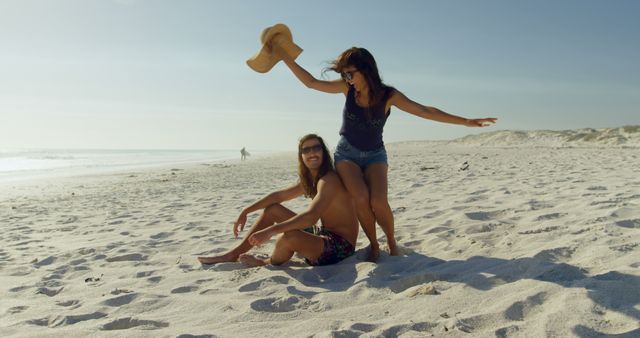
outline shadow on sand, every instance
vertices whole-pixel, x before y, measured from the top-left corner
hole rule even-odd
[[[592,276],[584,269],[564,263],[554,262],[552,256],[542,253],[535,256],[508,260],[498,258],[475,256],[465,260],[443,260],[426,256],[414,251],[401,257],[382,256],[380,261],[366,277],[358,276],[358,265],[362,263],[363,251],[359,250],[358,254],[336,265],[310,268],[295,264],[281,267],[286,273],[306,286],[325,289],[330,292],[344,291],[359,283],[364,283],[369,287],[390,289],[393,293],[400,293],[412,287],[434,281],[443,281],[455,283],[462,283],[479,290],[489,290],[498,286],[524,279],[529,279],[558,284],[566,288],[582,288],[586,290],[589,298],[595,303],[602,307],[640,321],[640,277],[615,271]],[[580,337],[640,337],[640,328],[624,333],[616,335],[605,334],[583,325],[579,325],[573,328],[573,332]],[[295,294],[297,290],[288,290]]]
[[[451,260],[447,261],[430,257],[414,252],[398,257],[381,256],[380,260],[365,277],[359,276],[358,269],[360,264],[372,264],[362,262],[366,252],[362,248],[353,256],[335,265],[315,267],[310,267],[302,262],[292,261],[280,267],[264,267],[273,270],[281,270],[307,287],[319,288],[331,292],[345,291],[360,283],[372,288],[387,288],[397,294],[415,286],[435,281],[444,281],[454,283],[462,283],[479,290],[489,290],[498,286],[524,279],[529,279],[558,284],[566,288],[584,288],[590,299],[600,306],[640,321],[640,277],[615,271],[591,276],[584,269],[564,263],[554,262],[552,255],[541,253],[535,256],[508,260],[497,258],[478,256],[471,257],[465,260]],[[583,325],[579,325],[573,328],[573,332],[580,337],[640,337],[640,328],[625,333],[614,335],[602,333]],[[286,288],[290,294],[309,298],[321,292],[304,291],[290,285]],[[221,270],[243,268],[238,263],[234,263]]]

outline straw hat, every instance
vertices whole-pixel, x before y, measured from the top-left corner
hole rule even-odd
[[[261,36],[262,47],[259,52],[249,59],[247,61],[248,66],[257,72],[262,73],[268,72],[282,57],[273,51],[268,44],[275,45],[279,45],[284,52],[292,58],[295,59],[299,56],[302,51],[302,49],[293,42],[292,35],[288,27],[283,24],[275,24],[274,26],[268,27],[262,31]]]

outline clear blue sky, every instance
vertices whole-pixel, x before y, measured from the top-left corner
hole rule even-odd
[[[254,73],[244,62],[258,50],[261,29],[282,21],[291,28],[295,40],[304,50],[297,61],[318,78],[328,61],[350,46],[367,47],[376,57],[383,79],[416,101],[467,117],[499,117],[499,124],[481,131],[505,129],[572,129],[586,127],[612,127],[640,123],[640,1],[520,1],[498,0],[472,1],[214,1],[61,0],[55,1],[1,0],[0,11],[0,148],[112,148],[209,149],[294,149],[299,137],[312,131],[321,134],[333,146],[337,142],[344,96],[326,94],[307,89],[280,63],[269,74]],[[385,142],[422,139],[451,139],[481,130],[426,121],[393,108],[385,129]]]

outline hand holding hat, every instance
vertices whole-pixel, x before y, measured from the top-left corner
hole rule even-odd
[[[248,66],[257,72],[261,73],[265,73],[272,69],[275,64],[281,60],[283,56],[281,53],[284,53],[291,58],[295,60],[299,56],[302,51],[302,49],[294,43],[289,28],[283,24],[277,24],[263,30],[261,37],[262,47],[259,52],[247,61]]]

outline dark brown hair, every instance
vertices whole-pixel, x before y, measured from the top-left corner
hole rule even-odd
[[[340,73],[346,68],[352,66],[356,68],[364,77],[367,82],[369,91],[368,96],[369,100],[368,107],[372,108],[378,105],[385,103],[393,91],[393,87],[388,86],[383,83],[378,71],[377,64],[372,54],[364,48],[352,47],[343,52],[338,58],[331,62],[324,72],[331,70]]]
[[[313,198],[317,193],[317,184],[321,177],[334,170],[333,161],[325,143],[321,137],[315,134],[309,134],[302,137],[299,142],[298,149],[298,172],[300,183],[303,188],[305,197]],[[322,146],[322,150],[323,156],[322,163],[315,178],[312,177],[310,171],[304,163],[302,157],[302,146],[305,141],[317,139]]]

